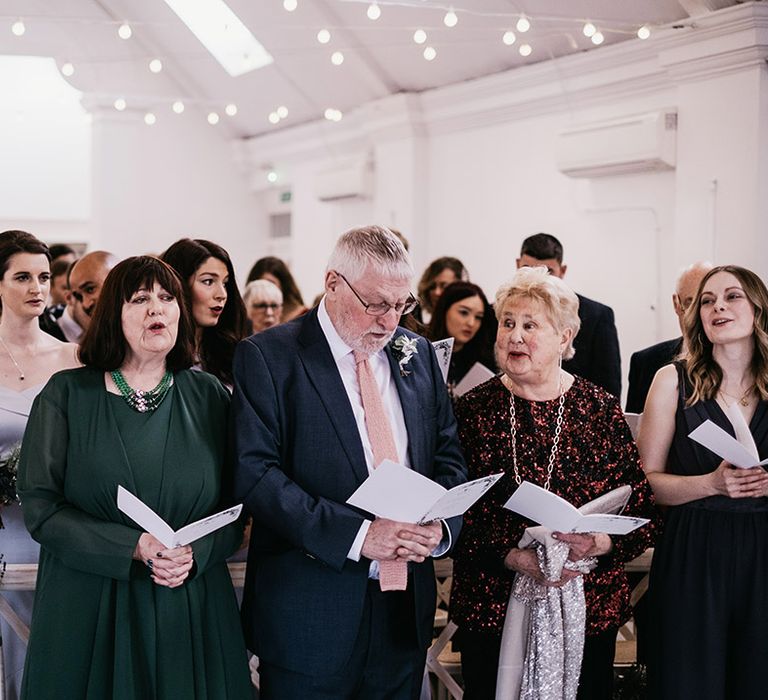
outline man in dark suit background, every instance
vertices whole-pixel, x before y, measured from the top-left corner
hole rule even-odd
[[[577,294],[579,302],[579,317],[581,321],[581,327],[574,341],[575,356],[571,359],[563,362],[563,368],[573,374],[583,377],[618,397],[621,393],[621,365],[619,345],[613,310],[606,305]],[[563,264],[563,248],[559,240],[550,234],[539,233],[526,238],[522,243],[520,257],[516,260],[517,268],[528,266],[546,266],[550,273],[562,279],[567,271],[567,265]]]
[[[253,518],[242,610],[247,645],[259,656],[262,699],[418,698],[427,648],[431,640],[436,598],[432,557],[446,552],[457,536],[461,519],[421,526],[377,518],[346,505],[346,500],[378,465],[376,455],[383,415],[397,460],[447,488],[463,482],[466,476],[450,402],[433,349],[427,341],[396,325],[411,306],[410,281],[414,271],[402,243],[386,229],[374,226],[348,231],[339,240],[327,266],[324,297],[317,307],[301,318],[243,340],[236,352],[233,408],[236,457],[235,492]],[[381,590],[377,577],[387,562],[398,562],[407,572],[406,590]],[[377,405],[376,422],[369,398],[373,379]]]
[[[630,362],[628,392],[626,406],[626,411],[632,413],[642,413],[647,395],[656,372],[662,367],[674,360],[683,350],[683,338],[680,336],[674,339],[663,341],[632,354]],[[703,277],[713,266],[708,262],[696,262],[682,271],[678,278],[672,298],[673,305],[682,332],[684,315],[694,298]]]

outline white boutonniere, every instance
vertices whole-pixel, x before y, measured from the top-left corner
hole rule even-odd
[[[414,354],[418,354],[417,343],[417,339],[409,337],[403,334],[394,339],[392,342],[393,353],[398,363],[401,376],[408,376],[411,372],[405,368]]]

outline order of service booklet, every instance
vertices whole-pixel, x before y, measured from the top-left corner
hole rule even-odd
[[[432,344],[436,354],[443,378],[444,382],[447,382],[454,342],[454,337],[449,337],[444,339],[433,341]]]
[[[507,502],[504,507],[517,513],[554,531],[579,533],[596,532],[612,535],[621,535],[626,534],[648,523],[649,519],[605,513],[591,512],[587,514],[571,504],[567,500],[528,481],[523,481]],[[581,507],[586,511],[591,510],[590,505],[602,499],[607,500],[608,493]]]
[[[122,486],[118,486],[117,499],[118,508],[146,531],[157,539],[170,549],[189,544],[236,520],[239,516],[242,509],[242,504],[224,510],[218,513],[202,518],[175,531],[158,515],[137,497]]]
[[[448,490],[418,472],[389,460],[384,460],[347,500],[347,503],[380,517],[402,522],[422,524],[461,515],[495,484],[502,474],[491,475],[458,485]]]
[[[749,468],[768,465],[768,458],[761,461],[755,442],[744,417],[735,402],[726,410],[726,415],[734,428],[735,438],[711,421],[706,420],[689,434],[690,438],[707,448],[732,465],[741,468]]]

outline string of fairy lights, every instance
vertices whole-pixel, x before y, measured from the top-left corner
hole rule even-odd
[[[642,40],[649,39],[653,29],[648,23],[633,27],[622,23],[599,22],[588,18],[576,20],[572,17],[534,16],[522,13],[484,13],[471,8],[463,8],[422,0],[417,4],[409,0],[341,0],[348,3],[359,4],[369,22],[378,23],[387,12],[396,8],[415,7],[434,10],[436,14],[435,24],[442,32],[441,23],[446,29],[460,31],[462,16],[481,15],[493,18],[494,31],[502,45],[515,48],[522,58],[526,58],[534,54],[534,28],[538,26],[547,29],[547,25],[559,27],[570,34],[577,28],[595,47],[604,44],[607,34],[633,35]],[[207,122],[213,126],[219,124],[223,117],[234,117],[238,112],[238,106],[233,102],[211,108],[211,104],[190,97],[171,99],[170,104],[158,105],[159,109],[168,109],[177,115],[183,114],[189,104],[205,110]],[[402,30],[410,34],[408,41],[412,41],[420,48],[423,59],[430,63],[438,58],[439,42],[430,41],[430,33],[435,34],[434,28],[427,31],[428,27],[407,27]],[[334,27],[322,27],[316,31],[315,39],[321,46],[330,48],[329,60],[334,67],[341,67],[345,61],[344,47],[334,47]],[[131,40],[139,28],[126,21],[110,22],[115,28],[117,37],[123,41]],[[289,117],[287,105],[278,105],[266,115],[267,122],[274,127]],[[15,37],[22,38],[28,32],[24,17],[20,17],[11,23],[10,31]],[[164,69],[162,58],[158,56],[145,59],[148,72],[159,75]],[[282,7],[290,15],[300,10],[300,2],[309,4],[310,0],[282,0]],[[330,105],[324,110],[323,117],[330,122],[342,121],[343,112]],[[116,96],[113,102],[114,109],[121,112],[132,107],[130,96]],[[75,62],[65,61],[58,66],[62,74],[69,79],[77,70]],[[158,108],[144,112],[144,123],[154,125],[158,119]],[[143,104],[147,100],[136,100]]]

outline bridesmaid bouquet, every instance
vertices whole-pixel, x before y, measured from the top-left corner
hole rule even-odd
[[[9,452],[0,457],[0,506],[7,505],[17,500],[16,485],[17,469],[20,452],[20,445],[18,445]],[[2,512],[0,508],[0,528],[3,528]]]

